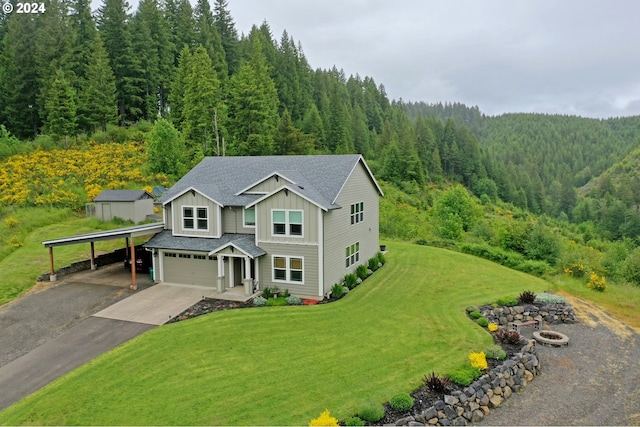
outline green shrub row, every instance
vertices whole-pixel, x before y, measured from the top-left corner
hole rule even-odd
[[[357,266],[355,272],[345,275],[341,283],[334,284],[330,294],[332,299],[339,299],[346,295],[347,293],[358,285],[386,262],[383,252],[378,252],[375,256],[369,259],[366,265],[362,264]]]
[[[541,276],[554,270],[547,262],[538,260],[528,260],[521,254],[485,244],[461,243],[456,246],[459,251],[465,253],[486,259],[500,264],[513,269],[537,276]]]

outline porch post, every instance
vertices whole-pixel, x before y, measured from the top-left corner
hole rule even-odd
[[[90,242],[91,250],[91,255],[90,253],[91,260],[90,262],[91,270],[95,270],[97,267],[95,263],[95,253],[94,242],[92,241]]]
[[[251,266],[250,259],[248,256],[244,256],[244,269],[245,273],[243,278],[244,292],[245,296],[250,296],[253,292],[253,281],[251,277]]]
[[[224,291],[224,258],[221,254],[217,255],[217,265],[218,269],[217,280],[217,289],[218,293],[223,293]]]
[[[52,282],[57,280],[57,277],[54,268],[53,245],[49,247],[50,268],[50,281],[52,281]]]
[[[134,291],[137,290],[136,277],[136,269],[135,248],[135,243],[133,237],[131,240],[130,252],[131,260],[132,283],[130,287],[130,289]]]

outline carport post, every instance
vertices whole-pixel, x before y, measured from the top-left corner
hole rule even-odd
[[[133,237],[131,240],[130,255],[131,253],[131,265],[132,279],[132,283],[130,287],[131,290],[137,290],[136,277],[136,270],[135,249],[135,245]]]
[[[90,264],[91,270],[95,270],[97,266],[96,267],[95,260],[95,254],[94,243],[92,240],[90,243],[91,248],[91,252],[90,257],[91,255],[91,262],[90,260],[91,266]]]
[[[53,248],[53,246],[50,246],[49,248],[50,268],[50,281],[56,281],[57,279],[57,277],[54,268]]]

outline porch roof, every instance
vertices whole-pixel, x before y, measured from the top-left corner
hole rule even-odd
[[[148,248],[175,250],[197,251],[200,252],[215,253],[229,246],[237,248],[252,258],[254,258],[267,254],[264,250],[255,245],[255,236],[247,234],[224,234],[219,238],[185,237],[172,235],[171,230],[164,230],[150,239],[144,246]]]

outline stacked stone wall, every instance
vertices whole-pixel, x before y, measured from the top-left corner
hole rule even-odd
[[[522,322],[534,320],[542,321],[545,324],[570,323],[575,323],[576,319],[575,314],[571,306],[565,303],[559,303],[553,304],[550,303],[546,304],[540,304],[520,305],[511,307],[501,306],[497,307],[489,306],[484,306],[480,307],[481,314],[489,321],[505,327],[510,323],[517,321]]]

